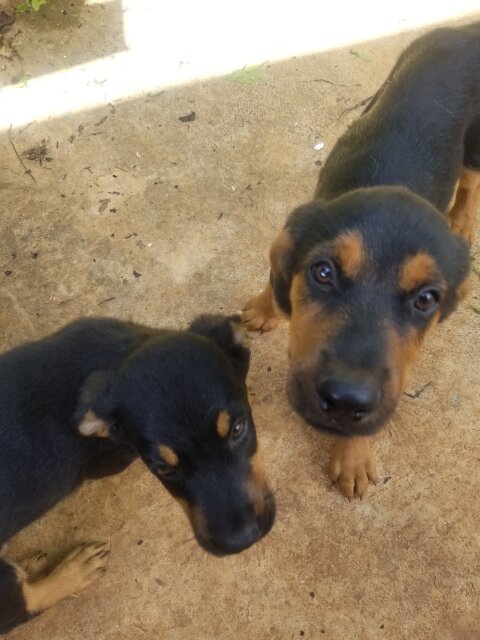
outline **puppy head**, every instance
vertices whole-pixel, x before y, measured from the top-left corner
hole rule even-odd
[[[180,503],[188,514],[197,539],[204,548],[215,554],[235,553],[247,548],[268,532],[274,522],[275,504],[258,456],[255,427],[248,401],[245,379],[248,371],[249,351],[244,342],[244,334],[237,317],[203,316],[194,321],[187,332],[162,332],[149,339],[126,360],[119,371],[111,373],[96,373],[87,381],[79,412],[79,430],[83,435],[106,437],[131,444],[149,468]]]
[[[403,188],[383,187],[353,191],[328,203],[312,202],[294,211],[271,251],[271,279],[277,303],[290,318],[290,367],[288,389],[292,405],[306,420],[321,429],[345,435],[368,435],[380,429],[394,411],[408,374],[426,334],[453,311],[465,291],[469,268],[468,244],[464,239],[451,233],[445,220],[429,203]]]

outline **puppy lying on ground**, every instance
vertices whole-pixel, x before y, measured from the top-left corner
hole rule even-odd
[[[34,521],[87,478],[94,478],[118,472],[139,456],[173,496],[181,502],[189,516],[198,542],[207,550],[218,555],[241,552],[266,534],[274,522],[275,506],[257,454],[257,441],[245,384],[250,354],[243,342],[239,318],[201,316],[185,332],[160,330],[110,319],[83,319],[40,341],[21,346],[0,357],[0,546],[23,527]],[[4,633],[23,621],[90,584],[104,569],[108,552],[105,544],[81,545],[45,576],[45,554],[37,554],[22,567],[0,558],[0,632]]]
[[[453,311],[465,293],[469,266],[469,244],[474,236],[476,210],[480,202],[480,22],[465,27],[436,29],[413,42],[401,56],[390,75],[362,115],[336,143],[319,177],[314,201],[295,209],[270,251],[271,280],[262,293],[246,303],[242,319],[249,330],[271,331],[283,314],[290,320],[290,366],[287,390],[293,406],[311,425],[338,436],[331,453],[330,477],[347,497],[362,496],[376,476],[369,437],[384,426],[395,409],[424,337]]]

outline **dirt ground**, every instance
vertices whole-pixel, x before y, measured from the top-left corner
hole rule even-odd
[[[9,636],[10,640],[291,639],[374,640],[472,640],[480,638],[479,452],[480,384],[480,271],[473,275],[471,296],[458,312],[436,331],[424,350],[407,389],[418,397],[403,396],[395,417],[377,440],[377,463],[380,479],[363,500],[349,502],[329,485],[325,471],[331,439],[306,426],[290,409],[285,397],[287,328],[252,339],[251,387],[257,395],[254,410],[261,446],[278,502],[278,520],[270,535],[245,553],[226,559],[211,558],[196,545],[182,510],[139,462],[115,477],[89,483],[11,541],[7,555],[15,560],[42,548],[54,557],[83,540],[110,540],[112,553],[107,574],[92,588],[56,606]],[[160,326],[182,327],[199,312],[234,312],[266,282],[268,246],[290,209],[311,197],[319,167],[334,142],[359,110],[344,111],[374,93],[399,53],[415,34],[408,33],[308,57],[263,64],[246,84],[231,76],[176,88],[12,130],[1,133],[0,329],[2,349],[43,335],[82,315],[110,315]],[[81,39],[92,15],[79,1],[55,4],[67,13],[51,21],[32,14],[17,22],[3,38],[2,83],[17,83],[59,67],[95,57]],[[121,46],[121,32],[107,19],[102,35],[105,52]],[[472,253],[480,270],[479,235]],[[194,111],[189,122],[180,119]]]

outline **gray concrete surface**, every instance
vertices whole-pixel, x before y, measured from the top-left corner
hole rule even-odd
[[[82,540],[110,540],[112,551],[107,574],[91,589],[62,603],[10,635],[12,640],[270,639],[395,640],[473,640],[480,637],[479,480],[479,336],[480,278],[474,274],[469,300],[429,341],[408,387],[414,391],[430,384],[416,400],[404,395],[396,416],[378,439],[377,457],[380,480],[363,501],[348,502],[329,486],[325,471],[330,439],[305,426],[287,405],[285,394],[287,328],[252,339],[251,386],[256,395],[254,410],[261,446],[278,502],[278,521],[269,537],[245,553],[228,559],[211,558],[196,546],[182,511],[139,462],[120,475],[88,484],[10,542],[9,556],[18,559],[40,548],[55,556]],[[0,329],[2,349],[45,334],[81,315],[111,315],[160,326],[184,326],[197,312],[233,312],[266,281],[268,246],[291,208],[311,197],[320,162],[357,111],[342,112],[372,94],[387,74],[398,53],[415,35],[411,33],[354,46],[368,61],[351,53],[352,47],[273,64],[264,63],[252,85],[224,77],[30,125],[1,135]],[[78,2],[65,2],[66,22],[60,29],[32,14],[13,26],[2,44],[4,82],[51,71],[63,54],[61,43],[74,39],[80,58],[92,33],[78,28],[78,22],[88,23],[87,7]],[[106,49],[122,45],[113,25],[104,35]],[[197,116],[190,124],[178,120],[193,110]],[[313,150],[318,141],[326,142],[325,150]],[[13,145],[30,173],[25,173]],[[7,42],[14,35],[14,53]]]

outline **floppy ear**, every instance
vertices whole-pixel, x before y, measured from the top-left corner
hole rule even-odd
[[[244,378],[248,372],[250,356],[250,351],[247,345],[247,336],[246,331],[241,321],[240,316],[234,315],[227,317],[220,315],[201,315],[190,324],[188,330],[211,339],[221,347]]]
[[[77,425],[78,432],[82,435],[88,437],[101,437],[105,438],[111,436],[111,428],[114,422],[114,410],[113,395],[111,391],[114,375],[112,371],[96,371],[88,376],[85,381],[81,390],[78,406],[75,415],[75,421]]]
[[[270,282],[272,286],[277,304],[284,313],[291,315],[291,305],[289,296],[291,283],[295,268],[300,246],[305,238],[310,241],[309,233],[313,220],[317,219],[321,208],[320,201],[313,201],[298,208],[291,213],[283,229],[274,242],[270,250]]]
[[[455,310],[459,303],[467,296],[470,284],[470,280],[469,276],[471,264],[470,252],[468,242],[460,235],[451,234],[450,238],[451,242],[445,262],[446,272],[446,276],[448,287],[446,299],[441,312],[440,323],[444,320]]]

